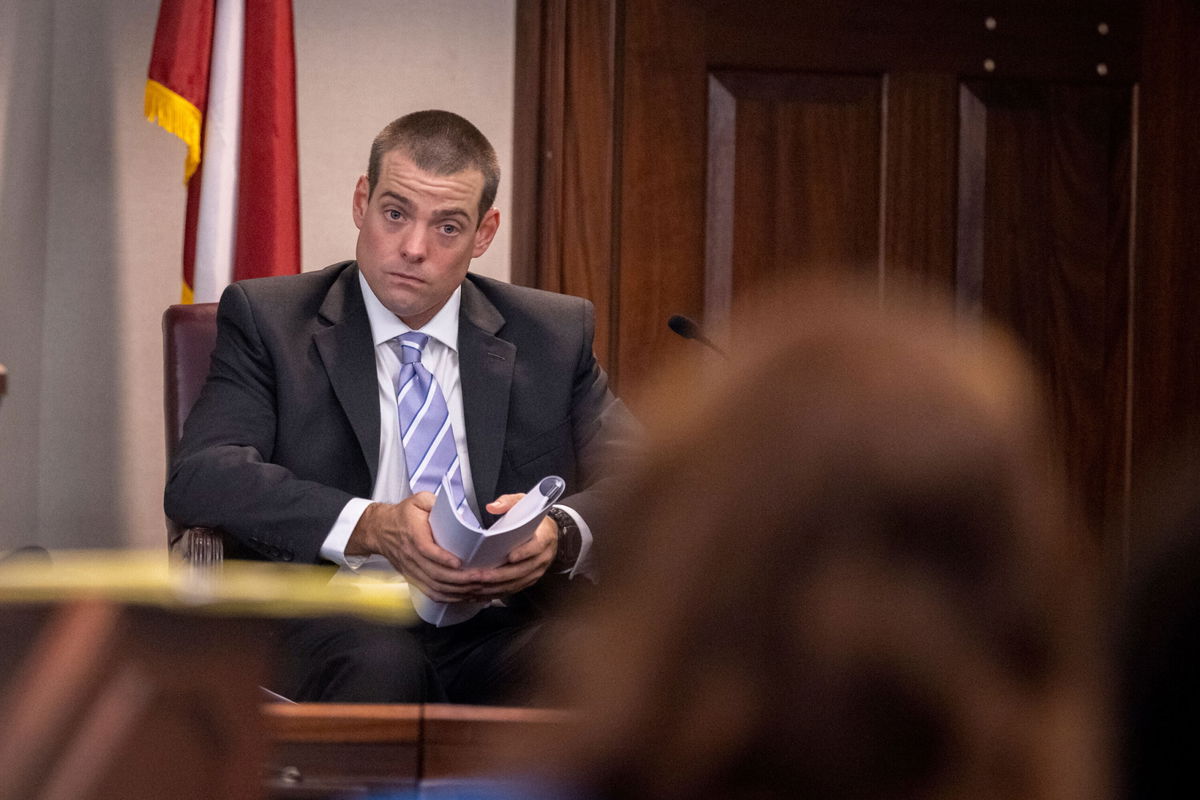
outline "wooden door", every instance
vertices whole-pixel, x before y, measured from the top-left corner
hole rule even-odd
[[[1137,446],[1134,432],[1192,429],[1186,408],[1200,393],[1194,384],[1158,392],[1173,405],[1174,424],[1145,423],[1135,406],[1135,321],[1151,331],[1180,325],[1156,310],[1133,316],[1145,259],[1135,234],[1149,196],[1165,201],[1165,189],[1138,181],[1138,142],[1197,130],[1196,115],[1160,101],[1152,113],[1176,120],[1170,135],[1151,129],[1139,104],[1142,39],[1176,42],[1182,54],[1148,63],[1154,87],[1192,86],[1197,14],[1192,0],[1140,4],[1118,0],[964,2],[647,0],[527,1],[520,5],[524,63],[518,70],[517,138],[531,143],[517,167],[528,172],[514,199],[541,237],[517,236],[515,279],[587,296],[596,302],[601,320],[599,352],[627,395],[688,346],[664,327],[673,312],[718,322],[745,288],[784,273],[833,268],[873,274],[885,296],[894,276],[903,272],[944,287],[965,316],[989,315],[1012,328],[1044,374],[1069,474],[1095,531],[1125,530],[1133,464],[1155,449]],[[1169,336],[1168,368],[1194,377],[1198,335]],[[1181,190],[1171,195],[1173,220],[1197,207]],[[1152,276],[1179,270],[1177,258],[1159,255]],[[1197,238],[1175,224],[1166,235]]]

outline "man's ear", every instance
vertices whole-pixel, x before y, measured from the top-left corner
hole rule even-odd
[[[352,215],[356,228],[361,229],[365,218],[369,201],[369,187],[368,180],[366,175],[362,175],[358,180],[354,189],[352,205]]]
[[[499,227],[500,215],[498,209],[492,208],[485,213],[475,232],[475,245],[472,258],[477,258],[487,251]]]

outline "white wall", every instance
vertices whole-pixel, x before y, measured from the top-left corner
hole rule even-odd
[[[158,6],[158,0],[6,0],[0,4],[0,362],[9,367],[9,394],[0,404],[0,550],[25,543],[64,547],[162,544],[163,447],[160,314],[178,296],[183,212],[182,143],[142,119],[142,93]],[[492,139],[507,170],[511,153],[514,0],[397,3],[380,0],[295,0],[303,263],[309,270],[353,255],[354,233],[348,209],[354,181],[364,169],[370,139],[389,119],[416,108],[445,107],[470,117]],[[509,274],[506,232],[476,269],[502,278]],[[503,182],[499,206],[507,205],[507,186]]]
[[[38,463],[38,542],[48,547],[116,545],[124,541],[147,544],[160,540],[161,512],[153,491],[164,475],[161,418],[161,353],[159,317],[163,308],[177,298],[178,270],[184,197],[180,174],[180,145],[141,120],[142,90],[137,76],[145,71],[148,51],[140,43],[152,40],[157,6],[155,0],[126,0],[98,3],[85,0],[55,0],[52,36],[48,188]]]
[[[296,38],[302,209],[302,253],[306,268],[316,268],[353,256],[356,231],[350,217],[351,196],[356,179],[365,172],[370,141],[389,121],[410,111],[434,107],[454,111],[473,121],[497,148],[503,177],[511,165],[515,0],[356,0],[347,3],[324,0],[294,0]],[[489,252],[472,265],[474,271],[505,279],[510,275],[508,225],[503,224]],[[510,183],[502,179],[497,200],[503,218],[508,207]]]
[[[9,370],[7,397],[0,401],[0,551],[11,542],[31,542],[37,535],[38,447],[46,241],[47,177],[49,155],[52,5],[32,0],[0,3],[0,360]]]

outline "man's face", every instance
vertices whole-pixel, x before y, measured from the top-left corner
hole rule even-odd
[[[424,326],[442,307],[466,276],[470,260],[485,253],[498,229],[499,215],[494,208],[485,213],[482,222],[477,219],[484,178],[478,170],[467,170],[447,176],[434,175],[418,168],[403,152],[391,150],[382,157],[377,185],[369,197],[366,175],[359,178],[353,197],[353,219],[359,231],[355,255],[365,280],[385,307],[414,329]]]

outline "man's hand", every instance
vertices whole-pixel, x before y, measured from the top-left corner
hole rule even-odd
[[[436,498],[430,492],[420,492],[397,504],[373,503],[364,511],[348,541],[345,552],[349,556],[383,555],[410,582],[431,599],[440,602],[453,603],[477,599],[483,588],[480,582],[483,573],[479,570],[461,570],[461,560],[435,543],[429,523],[429,516]]]
[[[557,553],[558,541],[558,529],[556,523],[548,517],[541,522],[531,538],[510,552],[505,563],[497,567],[482,571],[479,577],[480,587],[478,599],[487,600],[508,596],[524,589],[536,582],[546,571]],[[523,493],[502,495],[486,506],[487,510],[494,514],[503,514],[524,497]]]
[[[558,533],[556,522],[549,518],[543,519],[533,537],[513,550],[502,565],[488,570],[461,569],[461,560],[435,543],[428,518],[436,499],[432,493],[421,492],[397,504],[373,503],[365,510],[347,543],[345,553],[349,556],[383,555],[409,581],[431,599],[440,602],[488,601],[505,597],[529,587],[544,574],[557,553]],[[524,494],[501,495],[486,507],[493,514],[505,514]]]

